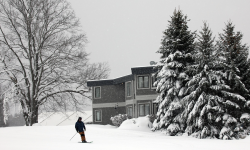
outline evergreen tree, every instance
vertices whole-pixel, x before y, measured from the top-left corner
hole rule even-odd
[[[227,83],[230,87],[231,88],[233,93],[236,93],[242,96],[246,99],[250,98],[249,97],[249,92],[246,87],[243,81],[247,83],[248,69],[249,67],[247,62],[248,52],[248,48],[246,44],[242,44],[241,42],[243,35],[239,32],[235,33],[234,31],[234,27],[231,22],[228,22],[225,28],[223,33],[219,34],[219,41],[217,42],[218,48],[218,53],[221,55],[220,64],[223,70]],[[232,114],[235,114],[235,117],[239,118],[242,113],[244,107],[240,107],[242,108],[239,110],[232,109],[230,110]],[[243,101],[238,102],[240,106],[244,106],[246,100],[241,100]]]
[[[186,96],[182,99],[183,105],[187,106],[183,112],[182,115],[183,120],[186,120],[187,125],[186,132],[188,135],[192,134],[198,138],[215,137],[219,135],[219,128],[217,127],[218,123],[215,121],[218,117],[222,116],[223,110],[220,105],[218,101],[221,101],[223,98],[221,92],[230,90],[230,87],[224,84],[224,82],[220,76],[224,73],[215,71],[215,53],[214,38],[212,37],[212,33],[207,24],[204,21],[204,25],[198,36],[198,41],[196,44],[196,53],[195,57],[196,59],[197,73],[187,82],[186,87],[187,85]]]
[[[242,73],[241,78],[242,81],[245,85],[247,90],[250,92],[250,60],[248,59],[246,63],[247,64],[242,64],[244,65],[244,69],[243,71],[240,66],[239,70],[240,69]],[[249,92],[247,95],[245,95],[248,100],[250,99],[250,98],[249,94],[250,96]]]
[[[237,51],[239,49],[235,49],[235,43],[230,43],[233,45],[225,45],[231,41],[225,41],[225,39],[236,39],[228,37],[233,35],[233,29],[230,23],[224,31],[227,34],[220,34],[220,40],[216,49],[213,44],[214,40],[212,37],[212,33],[205,22],[204,26],[198,37],[198,41],[196,45],[196,62],[198,65],[197,74],[187,82],[187,95],[181,101],[187,106],[182,115],[187,124],[186,133],[191,134],[199,138],[216,137],[223,139],[227,139],[238,138],[239,124],[240,117],[244,111],[244,105],[246,101],[244,97],[240,93],[248,92],[236,73],[240,72],[236,66],[240,66],[238,62],[241,62],[240,55],[237,56],[233,50]],[[219,55],[219,58],[215,57]]]
[[[153,84],[157,85],[156,92],[160,93],[156,100],[158,104],[158,108],[157,117],[153,124],[153,130],[163,129],[167,129],[167,134],[171,135],[175,135],[180,132],[184,132],[185,124],[180,115],[184,108],[180,101],[183,97],[185,92],[185,84],[189,74],[187,67],[193,61],[191,53],[192,53],[194,49],[194,45],[195,33],[188,30],[187,22],[189,21],[186,16],[183,15],[182,11],[178,10],[178,11],[175,10],[169,22],[168,28],[164,31],[164,35],[162,40],[160,49],[159,49],[158,53],[162,54],[161,59],[161,69],[157,75],[157,81]]]
[[[242,44],[243,33],[239,32],[235,33],[234,30],[235,26],[231,23],[233,22],[227,22],[226,27],[223,31],[225,32],[219,35],[218,47],[220,52],[223,52],[225,58],[226,58],[225,62],[230,65],[227,69],[232,71],[232,78],[234,73],[235,74],[237,75],[242,82],[244,87],[239,87],[242,86],[236,83],[235,87],[235,82],[231,81],[230,80],[230,85],[235,88],[233,89],[238,93],[243,96],[247,99],[250,99],[249,91],[250,87],[249,82],[250,78],[249,77],[250,68],[248,58],[249,52],[249,48],[246,44]],[[248,90],[245,90],[245,86],[246,88]]]
[[[234,27],[231,22],[228,22],[225,28],[223,33],[219,34],[219,39],[217,43],[218,50],[217,53],[219,56],[218,63],[220,72],[223,72],[222,77],[225,82],[224,84],[229,86],[230,90],[226,92],[225,91],[221,91],[223,98],[220,103],[224,111],[223,119],[221,123],[222,127],[220,131],[220,138],[227,139],[238,138],[238,134],[240,117],[246,112],[247,108],[246,108],[249,101],[247,102],[248,95],[249,91],[247,89],[245,85],[242,81],[242,78],[246,73],[248,67],[247,64],[248,48],[245,44],[241,44],[242,36],[241,32],[234,33]]]

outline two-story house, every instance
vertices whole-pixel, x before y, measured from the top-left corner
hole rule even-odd
[[[156,113],[156,105],[152,103],[156,99],[157,95],[154,84],[155,78],[151,75],[156,72],[153,66],[148,66],[146,67],[137,67],[131,68],[132,74],[113,79],[101,80],[92,80],[87,82],[87,86],[92,88],[92,98],[93,124],[112,124],[110,120],[111,117],[120,114],[126,114],[134,118]]]

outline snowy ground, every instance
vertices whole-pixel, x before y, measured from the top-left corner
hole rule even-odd
[[[96,125],[90,124],[86,125],[87,129],[86,134],[87,141],[95,141],[89,144],[79,143],[81,137],[77,134],[70,142],[70,139],[75,133],[74,125],[58,126],[52,126],[12,127],[0,128],[0,149],[3,150],[77,150],[81,149],[90,150],[121,150],[136,149],[151,150],[155,149],[160,150],[160,149],[177,150],[223,150],[225,149],[230,150],[234,150],[238,149],[243,150],[250,150],[250,136],[242,140],[230,140],[232,141],[218,140],[204,139],[202,140],[191,137],[187,137],[183,136],[175,137],[167,136],[159,132],[151,132],[150,129],[142,125],[140,121],[136,120],[137,121],[134,125],[133,119],[126,122],[119,128],[114,127],[109,125]]]

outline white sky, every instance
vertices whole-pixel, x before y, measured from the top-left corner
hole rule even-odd
[[[221,33],[227,21],[231,20],[235,26],[236,31],[241,31],[243,34],[243,43],[250,43],[250,0],[176,0],[67,0],[69,1],[77,16],[81,20],[82,28],[86,34],[89,42],[86,47],[87,52],[91,53],[90,58],[90,62],[108,62],[110,66],[111,71],[109,79],[131,74],[131,68],[135,66],[148,66],[150,61],[160,61],[160,55],[156,53],[160,45],[163,34],[162,32],[167,28],[168,21],[172,15],[175,8],[180,8],[191,20],[188,24],[191,31],[200,30],[204,21],[208,22],[213,32],[214,36],[218,37],[218,33]]]

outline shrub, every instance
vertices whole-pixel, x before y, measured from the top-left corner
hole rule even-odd
[[[111,122],[112,120],[113,125],[119,127],[122,123],[124,121],[128,119],[129,119],[127,115],[128,114],[120,114],[115,116],[110,118]]]
[[[148,115],[150,122],[153,123],[156,118],[156,115],[154,114],[150,114],[152,115]]]

